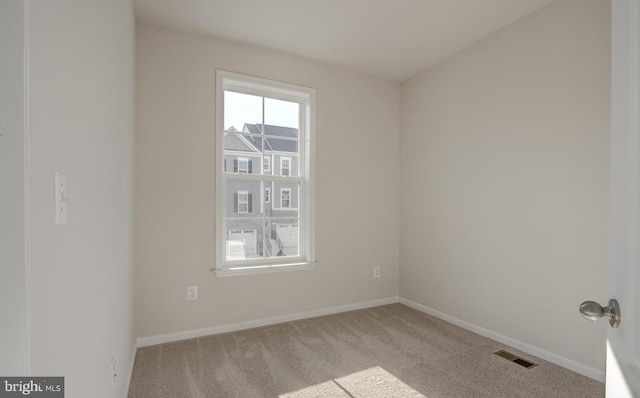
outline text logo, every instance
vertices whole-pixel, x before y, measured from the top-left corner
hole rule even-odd
[[[0,398],[34,397],[35,398],[64,398],[64,377],[0,377]]]

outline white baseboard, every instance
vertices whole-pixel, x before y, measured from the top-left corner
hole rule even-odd
[[[601,382],[605,382],[605,372],[537,347],[500,334],[454,317],[418,303],[401,297],[389,297],[384,299],[373,300],[364,302],[315,310],[256,320],[166,334],[138,338],[134,350],[131,361],[127,391],[131,380],[136,351],[138,347],[143,347],[212,335],[259,327],[292,321],[362,309],[399,302],[410,307],[465,329],[545,360]]]
[[[172,342],[200,337],[271,325],[286,322],[333,314],[362,309],[383,305],[397,303],[401,300],[398,296],[381,299],[334,307],[267,318],[256,320],[192,330],[174,333],[137,338],[137,347],[143,347]]]
[[[564,357],[534,346],[514,339],[451,316],[431,308],[404,298],[400,298],[399,302],[410,307],[475,333],[515,348],[519,350],[563,367],[585,376],[601,382],[605,382],[605,372]]]
[[[124,398],[128,398],[130,389],[133,372],[136,357],[138,345],[137,341],[134,341],[133,346],[129,367],[127,375],[126,385]]]

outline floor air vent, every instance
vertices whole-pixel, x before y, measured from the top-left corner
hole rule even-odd
[[[500,351],[493,353],[496,355],[515,363],[528,369],[530,369],[538,365],[525,360],[507,351],[501,350]]]

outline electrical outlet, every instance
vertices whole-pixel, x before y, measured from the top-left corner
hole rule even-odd
[[[378,266],[373,268],[373,277],[376,278],[380,278],[381,274],[381,267]]]
[[[198,298],[198,287],[196,286],[188,286],[187,289],[187,300],[190,301],[197,300]]]

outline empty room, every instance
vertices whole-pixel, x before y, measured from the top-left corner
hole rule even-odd
[[[640,396],[640,314],[637,225],[639,210],[639,0],[180,0],[3,0],[0,4],[0,153],[2,178],[0,260],[0,396],[133,398],[274,397],[596,397],[627,398]]]

